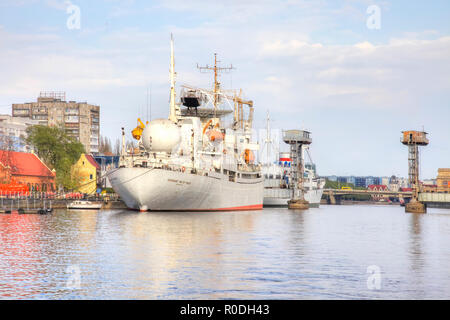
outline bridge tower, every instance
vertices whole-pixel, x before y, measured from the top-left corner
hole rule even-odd
[[[425,205],[418,200],[419,196],[420,189],[419,174],[419,146],[425,146],[429,144],[429,140],[426,138],[427,133],[423,131],[403,131],[402,133],[403,135],[401,140],[402,144],[408,146],[408,181],[412,188],[413,195],[410,203],[405,206],[405,212],[421,213],[425,213],[426,209]]]
[[[290,146],[291,168],[290,166],[291,175],[289,183],[289,186],[292,191],[292,197],[288,204],[289,209],[309,209],[309,203],[304,198],[304,192],[303,181],[304,177],[303,150],[303,145],[308,145],[312,143],[312,140],[310,136],[310,132],[301,130],[287,130],[283,132],[283,141]]]

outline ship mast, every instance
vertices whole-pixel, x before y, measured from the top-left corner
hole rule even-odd
[[[233,68],[232,64],[228,67],[218,67],[216,63],[221,62],[217,60],[217,53],[214,53],[214,66],[212,67],[208,65],[202,67],[197,64],[197,68],[202,72],[202,71],[206,72],[210,70],[214,70],[214,95],[213,99],[214,111],[216,112],[219,102],[220,84],[218,80],[218,76],[219,72],[232,70]]]
[[[269,163],[269,160],[270,148],[272,144],[272,142],[270,134],[270,124],[269,111],[267,111],[267,116],[266,133],[266,139],[265,141],[267,149],[267,163]]]
[[[171,33],[171,52],[170,73],[170,79],[171,83],[170,96],[170,109],[169,120],[174,121],[172,122],[177,122],[176,109],[175,99],[176,97],[175,89],[175,85],[174,56],[174,55],[173,35]]]

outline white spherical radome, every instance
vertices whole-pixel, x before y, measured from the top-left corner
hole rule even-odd
[[[171,153],[177,146],[181,140],[181,135],[178,126],[171,121],[167,119],[155,119],[150,122],[145,128],[142,134],[142,141],[144,146],[147,151],[152,152],[164,152]]]

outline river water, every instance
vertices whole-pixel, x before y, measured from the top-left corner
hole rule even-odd
[[[0,299],[430,299],[450,299],[450,210],[434,209],[423,215],[405,213],[403,208],[396,206],[343,205],[339,206],[323,206],[303,212],[284,209],[267,209],[249,212],[195,213],[141,213],[123,210],[99,211],[72,211],[60,210],[45,216],[36,215],[0,214]]]

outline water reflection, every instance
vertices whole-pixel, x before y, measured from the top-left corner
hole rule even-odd
[[[417,298],[423,298],[425,292],[421,288],[424,286],[423,281],[424,263],[422,237],[421,230],[422,232],[421,219],[422,214],[416,214],[412,213],[409,218],[410,222],[410,244],[408,257],[410,262],[409,271],[411,279],[410,281],[412,289],[413,287],[419,288],[415,294]]]
[[[105,299],[170,299],[259,298],[263,299],[340,298],[393,298],[450,297],[450,254],[447,249],[450,242],[450,215],[411,215],[396,207],[326,206],[301,212],[284,209],[272,209],[258,212],[186,213],[140,213],[132,211],[57,211],[48,216],[30,215],[0,215],[0,298],[24,298],[65,299],[82,298]],[[383,289],[378,291],[368,291],[366,267],[373,264],[379,265],[383,271]],[[67,288],[69,266],[77,266],[81,272],[81,289]]]
[[[0,277],[3,281],[0,282],[0,290],[6,298],[15,296],[22,297],[32,296],[38,293],[38,288],[30,285],[39,281],[40,270],[35,267],[41,265],[43,261],[40,254],[39,238],[41,233],[40,228],[39,219],[33,216],[22,216],[11,214],[7,216],[7,220],[3,219],[0,220],[0,244],[1,260]],[[9,278],[12,281],[4,281]]]

